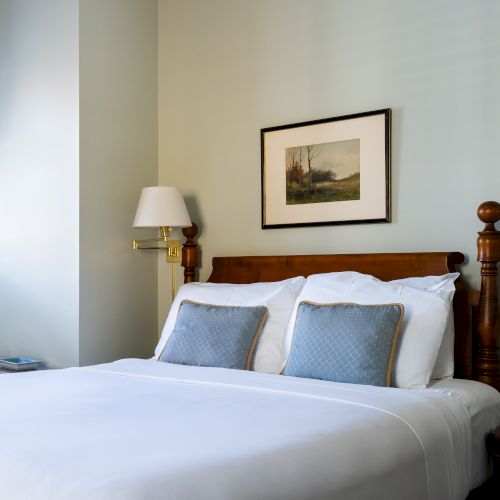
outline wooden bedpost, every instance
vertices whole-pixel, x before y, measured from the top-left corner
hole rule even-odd
[[[495,228],[495,224],[500,218],[500,203],[489,201],[481,204],[478,210],[478,217],[486,225],[483,231],[479,232],[477,243],[478,249],[478,259],[481,263],[481,289],[478,309],[477,326],[478,333],[477,346],[477,354],[475,366],[476,371],[475,378],[480,381],[487,383],[500,390],[500,367],[497,341],[500,324],[498,320],[497,275],[497,263],[500,259],[500,232]]]
[[[181,264],[184,268],[184,283],[189,283],[195,281],[195,275],[198,264],[198,247],[195,239],[198,232],[198,226],[193,222],[191,227],[183,228],[182,232],[186,238],[182,248],[182,262]]]

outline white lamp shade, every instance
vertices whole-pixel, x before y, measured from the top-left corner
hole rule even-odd
[[[133,225],[135,227],[152,228],[163,227],[190,227],[192,223],[183,198],[180,192],[176,187],[161,186],[155,187],[147,187],[142,189],[140,198]]]

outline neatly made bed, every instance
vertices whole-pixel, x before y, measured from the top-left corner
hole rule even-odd
[[[104,500],[207,499],[352,499],[437,500],[466,498],[475,470],[471,469],[471,433],[469,408],[460,401],[461,387],[452,398],[437,390],[410,390],[343,384],[237,370],[184,366],[145,360],[124,360],[102,366],[1,377],[0,383],[2,450],[0,457],[0,490],[10,499]],[[486,395],[495,404],[497,420],[500,407],[498,393]]]
[[[0,376],[0,498],[40,500],[87,499],[105,500],[188,499],[395,499],[464,500],[470,490],[484,482],[491,473],[484,445],[485,434],[500,423],[499,370],[496,345],[496,263],[500,256],[500,237],[493,224],[500,218],[500,205],[490,202],[480,207],[480,218],[488,224],[479,239],[479,257],[482,263],[482,288],[478,293],[459,281],[454,300],[456,377],[463,378],[432,381],[426,389],[410,389],[343,383],[243,370],[182,365],[148,360],[125,360],[91,367]],[[302,275],[349,270],[373,275],[385,281],[453,272],[464,257],[458,253],[397,254],[215,258],[211,283],[244,283],[276,281]],[[183,250],[186,283],[194,280],[197,260],[194,227],[183,231],[187,237]]]

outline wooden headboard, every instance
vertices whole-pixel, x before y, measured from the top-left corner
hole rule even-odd
[[[474,379],[490,384],[500,390],[500,367],[497,345],[497,337],[499,326],[497,319],[497,263],[500,259],[500,232],[496,230],[495,224],[500,218],[500,204],[493,202],[485,202],[478,208],[478,216],[487,226],[478,235],[478,259],[481,263],[481,291],[476,291],[469,287],[461,278],[458,282],[454,302],[455,328],[455,377]],[[458,252],[422,252],[418,253],[400,253],[321,255],[257,256],[227,257],[214,257],[213,269],[208,281],[222,283],[249,283],[261,281],[275,281],[301,275],[306,276],[319,273],[350,270],[373,275],[384,281],[402,278],[444,274],[455,271],[464,260],[464,255]],[[197,264],[196,226],[182,230],[187,239],[183,247],[183,265],[185,269],[185,282],[194,281]]]

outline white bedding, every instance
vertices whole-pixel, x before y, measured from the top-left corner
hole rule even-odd
[[[170,365],[152,360],[131,359],[94,367],[1,376],[0,381],[0,492],[8,492],[8,499],[51,500],[260,499],[346,499],[464,500],[471,484],[471,415],[463,403],[438,391],[421,391],[340,384],[252,372]]]
[[[435,391],[460,402],[465,406],[471,417],[471,488],[475,488],[488,479],[492,472],[486,449],[486,436],[489,431],[500,425],[500,393],[493,388],[485,384],[470,380],[454,379],[445,379],[432,382],[426,391]]]

